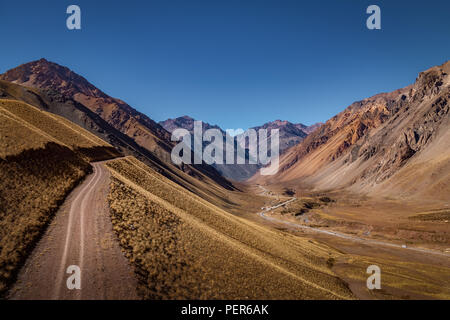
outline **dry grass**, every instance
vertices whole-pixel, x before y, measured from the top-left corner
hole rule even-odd
[[[0,159],[0,294],[3,294],[7,287],[15,277],[16,273],[35,243],[42,231],[66,196],[89,171],[91,166],[69,148],[53,143],[48,143],[44,148],[36,150],[27,150],[16,156],[9,156],[4,159]]]
[[[350,282],[354,282],[361,290],[365,291],[367,296],[376,299],[441,299],[448,300],[450,297],[450,272],[449,268],[442,265],[433,265],[425,263],[406,261],[402,261],[394,256],[380,257],[371,257],[363,255],[349,255],[346,259],[345,264],[340,262],[336,269],[337,273]],[[369,265],[376,265],[380,267],[381,271],[381,284],[382,290],[368,290],[365,285],[368,275],[365,271]]]
[[[48,112],[42,111],[35,107],[19,101],[11,100],[0,100],[0,130],[2,138],[0,142],[0,158],[4,158],[9,155],[17,155],[26,150],[43,148],[49,142],[53,142],[71,149],[83,155],[87,161],[98,161],[116,157],[120,154],[110,145],[86,130],[76,125],[64,118]]]
[[[109,145],[83,129],[58,116],[45,112],[25,103],[12,100],[0,100],[0,263],[0,296],[5,293],[9,285],[14,279],[20,267],[56,211],[59,206],[70,192],[84,177],[91,169],[88,161],[108,159],[117,156],[117,152]]]
[[[278,208],[272,210],[270,214],[279,214],[285,216],[290,216],[300,218],[306,215],[306,214],[315,212],[315,209],[322,208],[331,204],[336,201],[328,197],[322,196],[312,196],[308,197],[301,197]],[[287,200],[283,200],[283,202]]]
[[[206,201],[158,174],[135,159],[129,157],[125,159],[110,161],[106,164],[110,168],[113,178],[109,199],[112,213],[113,224],[121,243],[127,255],[134,264],[141,281],[141,292],[144,297],[165,299],[176,298],[255,299],[289,299],[352,298],[352,294],[343,282],[334,276],[326,262],[340,254],[327,247],[312,243],[305,239],[270,229],[232,215]]]
[[[141,281],[139,286],[140,294],[150,299],[157,299],[167,297],[187,298],[200,297],[208,284],[202,282],[201,266],[188,263],[190,259],[187,246],[183,243],[181,235],[186,232],[186,228],[179,217],[157,204],[153,203],[130,187],[113,178],[109,201],[111,205],[111,214],[114,230],[120,235],[120,243],[125,250],[126,255],[136,267],[137,273]]]
[[[450,210],[448,209],[443,209],[441,210],[433,211],[425,213],[419,214],[409,217],[409,219],[423,221],[450,221]]]
[[[0,110],[2,114],[2,122],[4,119],[26,128],[33,133],[28,138],[30,145],[24,145],[20,148],[17,148],[14,152],[8,154],[17,154],[24,150],[34,147],[34,137],[40,136],[47,140],[55,142],[61,145],[66,146],[72,149],[79,148],[89,148],[95,146],[99,146],[110,147],[110,145],[89,132],[61,117],[41,110],[28,104],[22,102],[11,100],[0,100]],[[6,135],[13,132],[5,132]],[[12,130],[17,132],[22,130]],[[10,147],[15,147],[12,143]]]

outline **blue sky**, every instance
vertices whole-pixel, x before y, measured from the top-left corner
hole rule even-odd
[[[353,102],[381,92],[391,91],[412,83],[419,72],[450,59],[450,1],[419,1],[341,0],[319,1],[213,0],[109,1],[59,0],[21,1],[0,1],[1,50],[0,73],[20,64],[43,57],[71,68],[108,94],[121,99],[157,121],[186,114],[225,128],[247,128],[277,119],[308,124],[327,120]],[[80,5],[82,14],[82,31],[69,31],[66,27],[66,7],[71,4]],[[382,30],[368,30],[366,26],[366,8],[372,4],[380,5]]]

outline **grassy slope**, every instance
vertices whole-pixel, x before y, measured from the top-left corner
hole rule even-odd
[[[297,237],[262,227],[249,221],[232,215],[186,190],[152,170],[133,158],[109,161],[107,165],[110,169],[113,177],[109,198],[114,228],[128,257],[134,264],[140,279],[140,292],[144,297],[156,299],[185,298],[216,298],[285,299],[352,298],[352,294],[341,280],[335,277],[325,262],[332,256],[337,257],[339,253]]]
[[[71,100],[52,90],[46,90],[42,91],[35,88],[27,87],[6,81],[0,80],[0,99],[6,99],[22,101],[37,107],[41,110],[64,117],[69,124],[76,124],[84,128],[95,135],[108,142],[124,154],[134,156],[171,180],[176,182],[187,189],[215,203],[228,209],[232,207],[239,208],[247,202],[238,190],[226,180],[222,178],[218,179],[213,173],[204,166],[201,169],[196,166],[183,166],[180,168],[165,163],[147,150],[139,146],[133,139],[110,126],[106,121],[86,107]]]
[[[107,159],[117,155],[112,147],[88,132],[62,118],[36,108],[22,102],[11,100],[0,100],[0,263],[0,295],[5,293],[8,286],[14,278],[19,268],[55,212],[66,196],[84,177],[91,169],[89,161],[101,159]]]

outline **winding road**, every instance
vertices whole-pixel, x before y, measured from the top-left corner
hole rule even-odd
[[[405,247],[401,245],[377,240],[367,239],[346,234],[330,230],[325,230],[304,225],[272,217],[267,216],[266,213],[276,209],[296,200],[296,198],[294,197],[289,200],[271,207],[267,207],[262,211],[257,214],[264,219],[272,222],[287,225],[291,227],[306,230],[312,232],[324,234],[352,241],[357,242],[368,244],[381,246],[398,248],[404,250],[410,250],[430,254],[445,256],[450,257],[450,254],[443,252],[435,250],[423,248],[411,247]],[[263,194],[267,194],[269,191],[260,185],[257,186],[263,190]]]
[[[123,254],[112,228],[107,200],[109,185],[109,172],[104,166],[103,162],[92,163],[93,171],[78,187],[73,190],[59,210],[19,274],[18,279],[9,292],[9,299],[138,299],[136,291],[137,284],[132,268]],[[81,283],[81,289],[69,289],[67,283],[68,279],[73,273],[68,266],[79,266]]]

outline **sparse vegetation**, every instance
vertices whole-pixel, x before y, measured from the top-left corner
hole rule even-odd
[[[43,230],[66,196],[90,170],[90,165],[70,149],[51,142],[41,149],[35,150],[27,150],[16,156],[10,156],[0,160],[0,294],[4,293],[8,285],[13,280],[16,273],[30,251]]]
[[[296,194],[295,190],[294,190],[290,188],[285,188],[283,192],[284,195],[289,196],[294,196]]]
[[[88,162],[94,160],[110,159],[118,154],[112,147],[88,132],[60,117],[41,111],[34,107],[19,101],[7,100],[0,100],[0,241],[0,296],[4,294],[16,275],[27,256],[59,207],[70,192],[92,169]]]
[[[127,158],[107,162],[113,177],[109,198],[113,224],[123,249],[135,268],[140,281],[140,292],[145,298],[180,299],[212,298],[217,299],[274,299],[352,298],[352,295],[344,283],[333,275],[326,263],[330,249],[311,243],[304,239],[269,229],[232,215],[218,208],[160,175],[133,158]]]
[[[331,268],[333,267],[335,263],[335,259],[334,258],[330,258],[326,260],[328,261],[326,262],[328,267]]]
[[[449,209],[446,209],[442,210],[437,210],[437,211],[420,214],[415,215],[410,217],[410,219],[414,220],[425,221],[450,221],[450,211]]]
[[[120,182],[117,178],[113,178],[109,198],[112,220],[115,232],[119,235],[120,243],[125,250],[125,254],[135,266],[140,281],[139,294],[148,299],[177,298],[187,298],[200,297],[205,289],[212,290],[202,280],[202,266],[189,263],[190,259],[186,244],[182,239],[186,234],[186,227],[178,216],[146,198],[130,187]]]
[[[287,204],[277,211],[283,215],[289,214],[298,217],[303,215],[309,212],[314,209],[319,208],[323,206],[328,204],[333,201],[329,197],[324,202],[323,197],[319,198],[313,197],[303,197]]]
[[[336,201],[330,198],[331,197],[324,196],[322,197],[320,197],[319,200],[325,203],[335,202]]]

